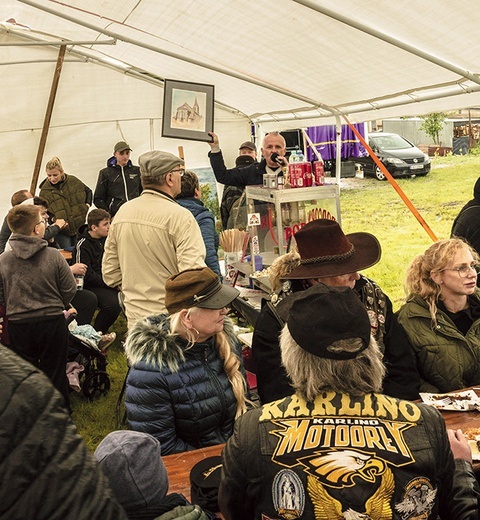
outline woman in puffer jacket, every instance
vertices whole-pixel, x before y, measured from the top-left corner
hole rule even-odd
[[[247,410],[246,384],[241,363],[241,349],[233,332],[233,326],[227,315],[226,307],[240,294],[237,290],[221,283],[217,275],[209,267],[184,271],[170,278],[166,284],[166,305],[169,315],[152,316],[139,320],[129,331],[125,347],[126,354],[131,367],[127,379],[125,399],[128,421],[131,429],[148,433],[156,437],[161,442],[163,455],[224,443],[231,436],[235,419]]]

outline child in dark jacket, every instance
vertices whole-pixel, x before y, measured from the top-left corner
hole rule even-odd
[[[84,288],[93,292],[97,296],[99,311],[95,319],[94,326],[96,330],[106,333],[116,320],[121,310],[118,295],[118,291],[106,285],[103,280],[101,271],[105,240],[108,234],[110,226],[110,215],[105,209],[94,209],[88,215],[86,225],[80,227],[78,240],[74,250],[73,258],[75,262],[83,263],[87,266],[87,270],[84,281]]]
[[[63,394],[68,405],[68,383],[66,372],[68,331],[63,311],[70,303],[76,293],[76,284],[72,273],[66,261],[58,250],[47,247],[47,242],[42,239],[45,232],[46,220],[42,216],[39,206],[31,205],[18,205],[11,209],[7,217],[7,221],[12,233],[10,240],[11,250],[0,255],[0,303],[5,305],[9,320],[10,347],[21,356],[45,372],[59,391]]]

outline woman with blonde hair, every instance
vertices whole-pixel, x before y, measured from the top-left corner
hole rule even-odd
[[[407,270],[405,289],[407,297],[406,302],[399,311],[398,318],[409,338],[415,352],[418,368],[422,379],[421,392],[448,392],[474,385],[480,384],[480,291],[476,286],[479,260],[478,254],[465,242],[457,237],[436,242],[423,253],[414,258]]]
[[[67,223],[62,228],[56,237],[56,241],[62,249],[73,249],[76,243],[76,239],[78,228],[85,223],[87,212],[92,203],[92,190],[76,177],[65,173],[61,162],[58,157],[53,157],[46,165],[47,178],[40,185],[40,196],[48,201],[49,211],[53,213],[56,219],[62,219]]]
[[[227,306],[240,294],[237,290],[221,283],[217,275],[209,267],[186,270],[168,279],[166,285],[166,307],[169,315],[151,316],[137,321],[128,334],[125,347],[126,354],[131,367],[127,379],[125,399],[128,419],[131,429],[148,433],[160,440],[163,454],[187,451],[207,446],[224,443],[232,433],[235,419],[246,411],[248,402],[246,396],[247,387],[241,362],[241,348],[235,336],[232,323],[227,317]]]

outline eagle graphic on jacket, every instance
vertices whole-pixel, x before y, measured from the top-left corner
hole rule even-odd
[[[307,485],[311,500],[314,505],[316,519],[334,520],[341,519],[354,520],[358,519],[387,520],[392,518],[391,499],[394,488],[394,482],[393,473],[383,461],[369,454],[348,449],[340,451],[331,451],[325,454],[318,453],[299,460],[305,467],[308,474]],[[351,509],[342,512],[342,503],[327,492],[327,487],[339,489],[354,486],[359,479],[372,484],[376,484],[380,481],[377,489],[364,504],[364,511],[362,512]]]

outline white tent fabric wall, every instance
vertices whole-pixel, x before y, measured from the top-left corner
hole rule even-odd
[[[178,146],[183,145],[187,168],[209,167],[208,153],[209,145],[205,142],[179,140],[161,137],[163,101],[163,88],[125,75],[115,70],[91,63],[78,63],[66,62],[63,67],[39,177],[39,184],[45,177],[45,164],[53,156],[59,156],[66,172],[78,177],[94,190],[99,170],[105,166],[108,158],[112,155],[115,141],[126,140],[133,149],[132,158],[135,165],[140,154],[152,149],[161,149],[178,155]],[[0,132],[3,149],[2,160],[4,167],[1,184],[0,199],[0,210],[5,214],[10,206],[10,196],[17,190],[29,188],[31,181],[44,118],[58,53],[56,49],[41,48],[39,53],[32,49],[38,60],[51,60],[47,62],[30,63],[28,69],[22,67],[23,75],[18,74],[19,65],[3,65],[0,77],[0,92],[10,92],[4,99],[0,124]],[[239,143],[250,138],[250,125],[247,119],[215,107],[215,130],[221,137],[227,164],[233,166]],[[5,34],[0,36],[0,41],[6,41],[12,37]]]
[[[346,114],[353,123],[391,117],[422,115],[434,111],[480,106],[480,79],[478,71],[480,11],[475,0],[463,0],[453,8],[450,0],[391,2],[387,0],[277,0],[273,3],[248,0],[197,1],[187,0],[62,0],[0,0],[1,21],[16,20],[0,27],[1,41],[27,41],[32,38],[49,41],[61,38],[83,42],[115,40],[115,45],[76,44],[68,48],[44,159],[56,153],[74,175],[84,171],[90,185],[107,158],[114,142],[122,137],[131,142],[135,156],[153,146],[174,151],[179,144],[184,145],[187,156],[206,165],[207,144],[161,139],[160,125],[163,90],[159,87],[165,78],[215,85],[215,127],[231,165],[239,143],[250,136],[249,120],[257,124],[259,136],[268,131],[335,123],[334,114]],[[0,119],[0,132],[11,175],[20,176],[18,185],[10,180],[0,195],[0,207],[4,206],[14,185],[22,188],[33,167],[58,48],[30,47],[0,47],[0,88],[3,95],[5,116]]]

